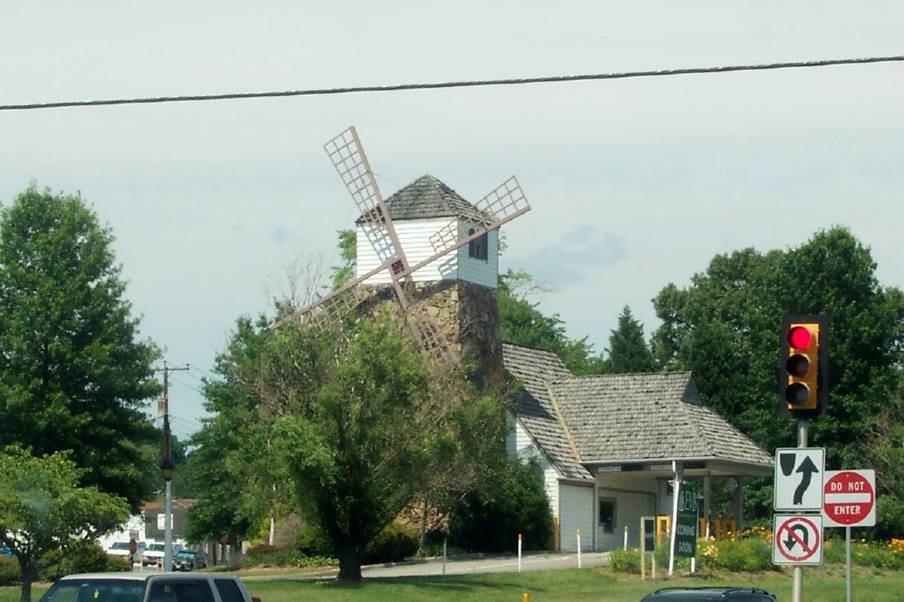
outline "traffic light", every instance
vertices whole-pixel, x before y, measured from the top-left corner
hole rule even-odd
[[[786,316],[783,322],[781,342],[779,388],[780,398],[780,408],[783,414],[795,418],[805,418],[810,419],[819,417],[826,408],[828,401],[828,317],[823,315]]]

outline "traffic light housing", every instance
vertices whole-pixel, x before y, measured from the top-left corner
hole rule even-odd
[[[785,317],[782,328],[779,378],[780,410],[786,416],[801,419],[809,419],[818,418],[828,406],[828,317],[823,315],[791,315]]]

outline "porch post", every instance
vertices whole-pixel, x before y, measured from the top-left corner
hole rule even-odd
[[[705,475],[703,481],[703,515],[706,522],[706,530],[703,535],[708,539],[712,532],[711,499],[711,475]]]
[[[673,576],[675,560],[674,556],[675,544],[677,533],[677,518],[679,503],[679,498],[681,482],[683,478],[683,463],[676,461],[672,461],[672,465],[674,478],[673,484],[672,509],[671,519],[669,561],[668,573],[670,577]]]
[[[740,534],[743,530],[743,497],[742,478],[739,476],[734,477],[736,486],[733,498],[734,504],[734,517],[736,529],[736,537],[740,537]]]

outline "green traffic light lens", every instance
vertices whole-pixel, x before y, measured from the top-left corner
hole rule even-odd
[[[791,355],[786,362],[786,369],[789,374],[798,377],[803,377],[809,371],[810,365],[810,361],[806,356],[799,354]]]
[[[797,406],[804,405],[807,401],[809,397],[809,389],[802,383],[793,383],[786,388],[785,393],[785,398],[788,404]]]

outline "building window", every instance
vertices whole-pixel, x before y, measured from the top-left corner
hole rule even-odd
[[[480,260],[487,261],[488,259],[488,236],[486,232],[482,235],[469,242],[469,257]],[[471,227],[468,232],[469,237],[477,231]]]
[[[599,525],[601,528],[603,533],[615,533],[616,509],[616,500],[613,498],[599,498]]]

